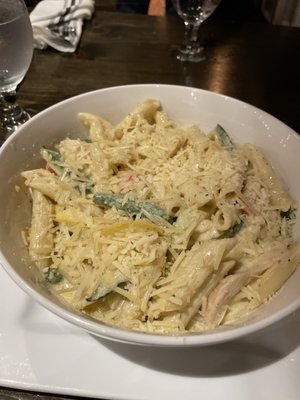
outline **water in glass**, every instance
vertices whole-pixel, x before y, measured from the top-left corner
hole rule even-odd
[[[28,114],[15,102],[17,85],[22,81],[30,65],[33,52],[33,40],[31,24],[25,3],[21,0],[0,0],[0,93],[0,121],[1,137],[2,141],[22,123],[28,118]]]

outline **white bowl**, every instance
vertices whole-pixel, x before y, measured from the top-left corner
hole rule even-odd
[[[263,149],[290,190],[294,198],[299,202],[300,198],[299,169],[300,137],[290,128],[272,116],[252,106],[229,97],[198,89],[171,85],[150,84],[115,87],[89,92],[61,102],[43,111],[29,121],[10,137],[0,150],[0,199],[1,205],[0,214],[2,223],[0,229],[0,262],[12,279],[30,296],[46,308],[62,318],[98,336],[112,340],[152,346],[186,346],[205,345],[228,341],[261,329],[285,317],[300,306],[300,269],[298,269],[273,298],[241,323],[221,328],[211,332],[176,336],[139,333],[111,327],[69,309],[64,306],[41,285],[33,269],[28,268],[29,261],[27,251],[21,239],[21,230],[29,224],[30,218],[29,196],[22,190],[17,192],[14,187],[21,184],[20,171],[38,166],[38,154],[40,147],[62,140],[68,134],[72,137],[77,137],[84,133],[84,129],[77,117],[78,112],[90,112],[98,114],[113,122],[117,122],[130,112],[137,103],[148,98],[159,99],[166,111],[173,120],[197,122],[204,131],[212,130],[217,123],[222,124],[237,142],[250,142],[258,145]],[[295,228],[295,238],[300,239],[300,223],[299,216]]]

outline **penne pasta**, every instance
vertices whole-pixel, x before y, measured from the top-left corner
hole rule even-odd
[[[213,131],[204,134],[198,126],[187,124],[178,124],[169,119],[158,100],[149,99],[139,104],[116,125],[91,113],[80,113],[79,117],[87,131],[87,140],[65,138],[52,149],[40,149],[45,163],[44,168],[22,172],[25,184],[33,194],[32,221],[27,233],[29,254],[45,278],[45,282],[60,299],[75,309],[107,324],[138,331],[171,334],[186,332],[200,332],[238,321],[268,301],[281,287],[300,263],[300,244],[293,239],[292,230],[298,208],[262,151],[251,144],[237,144],[218,123]]]

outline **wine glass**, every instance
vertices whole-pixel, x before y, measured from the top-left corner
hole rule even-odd
[[[0,0],[0,144],[23,123],[29,119],[29,115],[16,101],[16,88],[23,79],[29,68],[31,62],[33,51],[33,34],[28,12],[25,4],[23,0]]]
[[[205,59],[204,51],[204,47],[199,44],[198,35],[200,25],[212,14],[219,4],[221,0],[173,0],[174,7],[178,15],[183,19],[185,27],[185,38],[177,53],[176,58],[181,61],[198,62]]]

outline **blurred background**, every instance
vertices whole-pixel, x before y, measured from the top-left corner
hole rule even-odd
[[[253,18],[257,19],[277,25],[300,27],[300,0],[222,0],[222,1],[216,12],[221,16],[225,18],[229,18],[234,20],[239,19],[239,20]],[[149,4],[151,0],[95,0],[98,9],[102,9],[108,11],[116,11],[121,12],[147,14]],[[175,15],[171,0],[166,0],[166,15]],[[34,7],[40,0],[24,0],[28,7]]]

